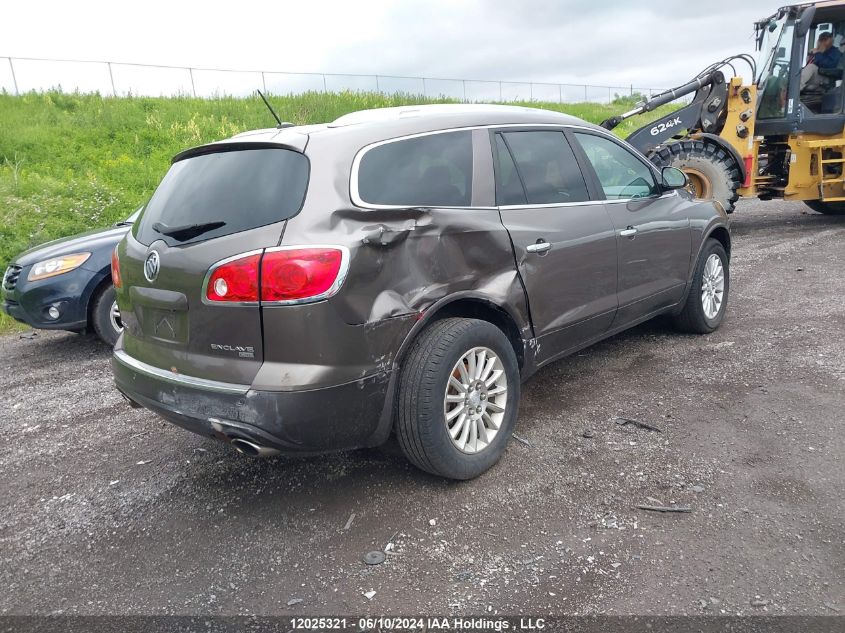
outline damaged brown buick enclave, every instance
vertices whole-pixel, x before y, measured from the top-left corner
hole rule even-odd
[[[730,239],[727,217],[718,203],[691,199],[683,173],[671,167],[659,170],[628,145],[598,127],[556,112],[509,106],[434,105],[356,112],[326,124],[255,131],[181,152],[113,257],[113,280],[124,325],[112,362],[116,385],[129,400],[186,429],[225,441],[244,454],[315,453],[381,445],[394,433],[407,459],[425,471],[458,480],[475,477],[497,463],[515,427],[522,381],[547,364],[657,315],[669,315],[682,332],[709,333],[722,322],[728,300]]]

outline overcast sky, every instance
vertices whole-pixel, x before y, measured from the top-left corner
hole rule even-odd
[[[715,0],[705,3],[674,0],[640,2],[633,0],[389,0],[262,2],[255,0],[183,0],[128,2],[82,0],[57,2],[29,1],[4,3],[0,17],[0,56],[73,58],[217,68],[394,75],[590,84],[663,88],[682,83],[709,63],[736,52],[753,52],[753,22],[774,12],[782,2]],[[59,83],[106,90],[107,70],[14,62],[20,89],[39,88]],[[117,69],[118,92],[146,81],[144,91],[168,91],[171,83],[185,82],[185,74],[146,73]],[[233,86],[254,86],[257,78],[202,75],[194,79],[208,86],[230,81]],[[0,59],[0,86],[12,90],[8,61]],[[417,84],[384,81],[383,85],[413,90]],[[369,84],[353,84],[351,88],[368,88]],[[329,87],[341,87],[337,78]]]

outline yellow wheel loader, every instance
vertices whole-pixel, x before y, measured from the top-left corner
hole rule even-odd
[[[687,173],[690,190],[698,197],[716,199],[730,214],[740,196],[803,201],[817,213],[845,214],[845,87],[845,0],[831,0],[781,7],[775,14],[755,23],[758,56],[736,55],[709,66],[688,83],[657,95],[630,111],[602,122],[603,127],[610,129],[627,119],[693,93],[692,101],[676,111],[632,133],[627,139],[659,166],[675,166]],[[749,65],[755,83],[745,83],[736,71],[739,64]],[[725,80],[726,68],[733,78]]]

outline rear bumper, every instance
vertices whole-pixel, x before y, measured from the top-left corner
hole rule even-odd
[[[237,385],[189,377],[141,363],[117,348],[112,358],[112,368],[116,386],[129,400],[156,413],[169,422],[196,433],[229,442],[238,438],[283,453],[319,453],[378,445],[385,441],[390,430],[393,383],[392,374],[383,373],[348,383],[320,389],[283,392],[256,390],[247,385]]]

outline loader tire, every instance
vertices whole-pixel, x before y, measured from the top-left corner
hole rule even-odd
[[[845,215],[845,203],[841,202],[826,202],[819,200],[814,200],[810,201],[805,201],[806,205],[816,212],[827,215]]]
[[[688,189],[697,199],[715,199],[721,204],[727,213],[732,213],[739,196],[736,189],[742,185],[740,168],[736,161],[725,149],[710,141],[689,139],[668,143],[649,157],[657,167],[673,166],[685,172],[690,182]]]

